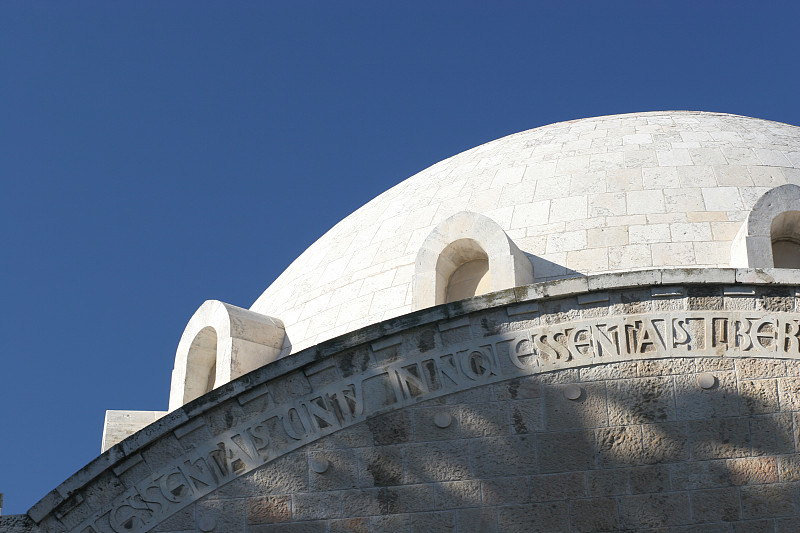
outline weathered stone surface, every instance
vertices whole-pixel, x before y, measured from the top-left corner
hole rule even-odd
[[[539,462],[542,473],[560,472],[572,470],[587,470],[595,467],[595,445],[594,432],[590,430],[574,431],[554,433],[544,433],[539,436]]]
[[[510,476],[520,474],[530,474],[537,473],[538,469],[536,442],[532,436],[521,435],[518,436],[483,438],[470,441],[469,450],[472,468],[476,476],[483,478],[503,475]]]
[[[680,525],[688,523],[692,520],[686,511],[689,507],[689,496],[685,493],[672,493],[668,495],[664,494],[636,495],[621,497],[619,501],[620,523],[622,528],[638,529]]]
[[[456,513],[459,533],[498,533],[497,518],[497,510],[494,508],[477,508],[475,509],[467,509],[461,510]]]
[[[756,457],[752,458],[733,459],[727,461],[727,465],[730,475],[731,482],[735,485],[745,485],[775,483],[778,481],[778,471],[777,462],[775,457]]]
[[[299,520],[328,519],[341,517],[342,509],[342,492],[334,491],[336,492],[315,492],[294,494],[292,497],[292,514],[294,519]]]
[[[454,509],[476,507],[480,507],[482,500],[482,489],[481,482],[477,480],[442,482],[434,484],[435,509]],[[527,483],[523,480],[524,488],[523,492],[527,494]],[[483,499],[487,498],[484,494]]]
[[[652,464],[657,463],[668,463],[687,460],[689,456],[688,435],[686,422],[671,422],[659,424],[645,424],[641,426],[643,442],[642,459],[644,463]]]
[[[594,498],[590,499],[578,500],[571,503],[571,523],[574,531],[581,532],[612,531],[619,528],[619,521],[617,509],[617,502],[611,498]]]
[[[545,428],[549,431],[565,430],[583,428],[604,427],[608,425],[608,409],[606,403],[605,383],[585,383],[580,386],[585,390],[578,402],[565,399],[563,392],[564,386],[545,386],[544,392]]]
[[[670,470],[667,465],[652,465],[650,466],[635,467],[630,470],[630,490],[632,494],[665,492],[671,490]]]
[[[790,484],[779,483],[777,484],[741,487],[741,496],[742,517],[746,519],[767,518],[785,516],[796,513],[796,500],[794,487]]]
[[[201,529],[204,524],[213,524],[215,529],[219,531],[236,531],[245,529],[245,500],[237,499],[232,500],[206,500],[198,502],[196,508],[196,520]]]
[[[778,399],[778,392],[777,381],[773,379],[764,379],[751,381],[739,380],[740,401],[740,405],[743,415],[759,414],[776,412],[781,408]]]
[[[431,443],[407,445],[406,450],[406,463],[408,467],[405,473],[405,483],[464,480],[470,478],[469,454],[463,443],[455,442]]]
[[[630,470],[621,468],[597,470],[587,472],[587,485],[589,495],[593,497],[612,496],[630,493]]]
[[[582,472],[569,472],[571,473],[548,474],[532,476],[530,480],[531,498],[533,502],[541,502],[579,498],[586,497],[586,485],[585,474]]]
[[[358,465],[358,486],[362,487],[381,486],[388,486],[401,484],[403,479],[403,448],[399,446],[383,446],[371,448],[361,448],[355,451]]]
[[[497,520],[499,531],[517,531],[542,532],[569,532],[568,519],[568,509],[565,502],[554,502],[515,506],[498,507]]]
[[[718,522],[722,521],[729,522],[739,519],[740,515],[739,495],[737,489],[727,488],[722,489],[712,489],[696,491],[691,492],[692,518],[697,522]]]
[[[480,501],[485,505],[526,504],[531,502],[528,477],[498,477],[481,481]]]
[[[643,460],[643,449],[642,432],[640,426],[624,426],[599,429],[595,431],[596,444],[598,457],[597,462],[599,466],[605,468],[641,464]]]
[[[670,421],[675,420],[675,406],[673,382],[671,378],[662,378],[658,377],[611,381],[607,386],[607,391],[609,418],[609,424],[613,426]]]
[[[272,496],[249,498],[246,503],[247,507],[247,524],[277,523],[290,521],[292,517],[292,505],[291,496],[287,495],[281,496]]]

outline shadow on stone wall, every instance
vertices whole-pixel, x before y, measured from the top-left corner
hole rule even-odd
[[[733,531],[733,525],[752,531],[796,531],[800,470],[795,427],[800,427],[795,409],[800,378],[788,377],[784,361],[748,360],[673,359],[621,363],[555,372],[486,386],[429,401],[367,421],[316,442],[229,483],[208,498],[167,520],[157,531],[177,531],[207,515],[226,531],[262,531],[617,531]],[[696,384],[699,372],[710,372],[717,379],[714,387],[706,391]],[[565,399],[564,388],[575,383],[583,389],[577,402]],[[328,464],[324,473],[313,471],[318,464]]]

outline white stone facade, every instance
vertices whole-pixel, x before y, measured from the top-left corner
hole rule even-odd
[[[367,325],[407,313],[415,308],[412,288],[415,260],[425,240],[442,221],[463,210],[483,215],[494,221],[532,262],[536,282],[581,275],[651,268],[731,266],[732,243],[757,200],[774,187],[800,183],[800,127],[728,114],[679,111],[642,113],[584,119],[550,125],[492,141],[437,163],[385,192],[340,222],[310,247],[257,299],[251,310],[282,320],[287,330],[283,356]]]

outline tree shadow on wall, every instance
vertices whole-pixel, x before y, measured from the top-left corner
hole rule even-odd
[[[227,530],[269,531],[283,523],[289,531],[499,531],[733,531],[734,525],[757,531],[794,531],[798,507],[800,471],[794,428],[800,420],[778,400],[778,379],[737,380],[734,368],[720,368],[722,361],[675,359],[620,363],[559,371],[471,389],[376,417],[314,442],[228,484],[197,505],[196,515],[230,516]],[[706,391],[698,385],[697,375],[706,370],[715,376],[715,385]],[[567,400],[564,389],[577,384],[582,391],[578,400]],[[318,474],[319,463],[327,467]]]

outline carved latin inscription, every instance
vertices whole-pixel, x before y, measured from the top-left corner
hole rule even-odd
[[[698,312],[616,316],[544,326],[478,339],[437,353],[430,351],[399,359],[390,364],[374,367],[290,402],[253,415],[247,422],[226,431],[174,461],[172,465],[150,475],[84,522],[76,531],[83,533],[112,531],[118,533],[146,531],[172,514],[235,478],[310,442],[371,417],[427,399],[513,378],[565,368],[628,360],[674,357],[760,357],[800,359],[800,314],[763,314],[756,312]]]

